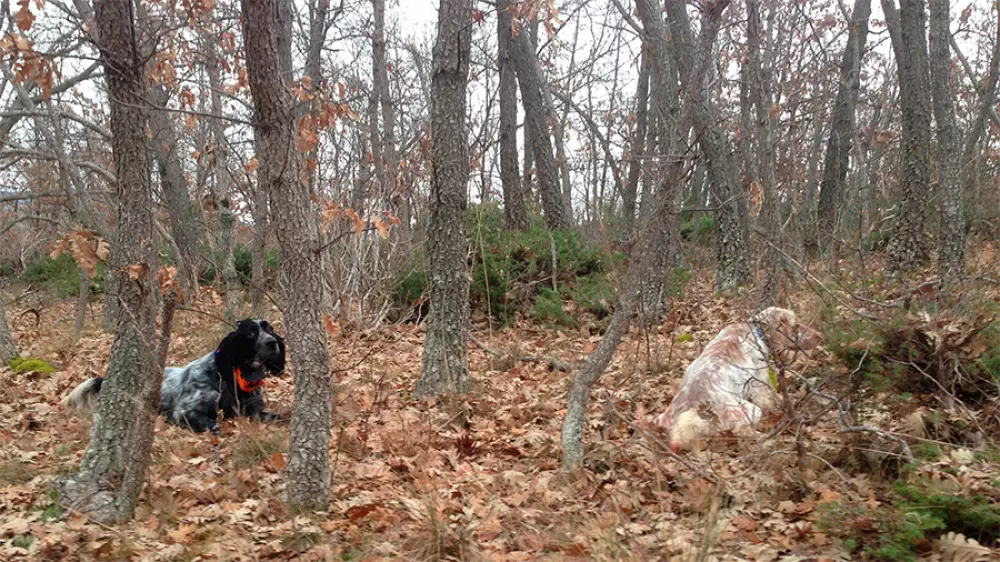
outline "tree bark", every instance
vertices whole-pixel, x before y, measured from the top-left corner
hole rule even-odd
[[[619,298],[609,325],[598,346],[588,357],[584,365],[573,380],[562,430],[563,467],[569,470],[581,467],[584,457],[583,436],[590,396],[594,385],[610,363],[617,347],[628,329],[642,293],[649,280],[656,276],[662,277],[664,264],[672,260],[670,239],[669,217],[676,217],[677,176],[664,170],[657,184],[653,200],[647,203],[648,212],[642,214],[638,234],[639,240],[632,253]],[[680,131],[688,131],[675,120],[678,104],[677,89],[668,86],[677,82],[672,75],[665,29],[657,3],[653,0],[638,0],[637,7],[643,30],[644,53],[649,56],[651,89],[649,95],[652,109],[661,116],[659,128],[661,139],[668,141]],[[690,117],[680,116],[679,123],[690,122]]]
[[[215,234],[222,256],[221,275],[225,285],[227,306],[224,315],[227,321],[235,322],[241,289],[235,266],[233,252],[233,235],[236,219],[229,202],[231,182],[228,166],[228,141],[225,134],[226,126],[222,116],[222,83],[220,75],[221,65],[215,36],[206,34],[205,40],[208,45],[207,70],[210,87],[211,112],[213,116],[210,122],[214,151],[210,163],[214,179],[213,188],[214,199],[219,205],[218,212],[212,215],[216,217]]]
[[[77,313],[74,328],[74,332],[78,335],[81,333],[85,325],[90,296],[90,276],[86,269],[82,267],[78,267],[78,290]]]
[[[158,86],[150,92],[150,101],[160,109],[149,112],[148,116],[154,157],[157,163],[164,197],[170,221],[172,234],[180,255],[177,266],[177,273],[183,293],[188,299],[197,298],[198,235],[195,229],[196,223],[192,214],[193,207],[189,195],[187,181],[178,152],[181,147],[168,115],[165,111],[169,94],[164,87]]]
[[[117,266],[113,272],[118,284],[118,298],[122,307],[100,399],[91,430],[90,442],[82,460],[79,473],[56,481],[62,504],[102,522],[120,522],[131,517],[146,477],[150,457],[162,375],[156,361],[155,314],[151,292],[155,289],[156,264],[154,246],[153,207],[144,98],[146,87],[143,60],[137,50],[131,1],[127,0],[99,0],[95,5],[98,44],[108,86],[111,110],[111,141],[117,181],[118,225]]]
[[[781,246],[779,204],[775,173],[775,152],[772,131],[778,115],[772,111],[772,99],[770,70],[763,60],[764,27],[762,22],[760,0],[747,0],[748,21],[747,31],[748,56],[747,61],[749,82],[748,87],[749,101],[755,110],[755,121],[752,135],[756,147],[753,178],[757,181],[763,198],[760,219],[760,229],[766,236],[760,270],[764,271],[759,306],[763,308],[777,305],[783,270],[777,248]]]
[[[517,84],[515,70],[511,60],[510,49],[512,20],[509,0],[500,0],[498,7],[498,57],[499,79],[499,154],[504,207],[505,228],[510,230],[527,231],[529,227],[529,220],[524,198],[518,166],[517,135]]]
[[[555,116],[550,113],[544,98],[545,78],[539,64],[536,51],[522,25],[520,32],[512,36],[510,44],[511,59],[515,67],[525,114],[526,128],[526,146],[529,141],[532,149],[538,180],[538,188],[547,225],[552,230],[570,227],[571,217],[567,210],[560,186],[558,170],[554,154],[549,124],[555,122]]]
[[[871,0],[855,0],[849,27],[848,39],[842,57],[840,69],[840,78],[824,163],[823,177],[821,181],[817,214],[818,249],[824,252],[829,251],[835,242],[843,191],[849,167],[849,158],[856,132],[856,112],[860,87],[861,63],[869,29],[869,19],[871,12]]]
[[[950,0],[929,0],[929,47],[931,86],[934,116],[937,127],[937,166],[938,192],[941,196],[940,224],[938,244],[938,265],[941,276],[946,279],[958,278],[964,273],[965,259],[965,222],[961,184],[959,180],[959,161],[955,157],[960,147],[951,85],[950,12]]]
[[[296,127],[292,99],[280,73],[279,48],[280,35],[277,0],[243,0],[242,10],[248,77],[257,124],[258,181],[265,186],[270,197],[272,217],[280,249],[280,271],[283,282],[283,312],[295,386],[287,477],[288,501],[294,508],[323,510],[327,507],[330,499],[329,445],[332,410],[330,378],[330,358],[321,316],[323,293],[316,227],[311,215],[308,187],[298,177],[299,156],[295,150]]]
[[[622,195],[623,202],[622,211],[623,216],[622,235],[622,240],[627,243],[633,237],[636,218],[636,208],[640,177],[644,162],[650,157],[646,148],[645,144],[649,119],[648,115],[650,82],[649,55],[643,50],[636,94],[636,125],[634,129],[629,152],[629,167]]]
[[[427,242],[429,261],[431,306],[421,365],[421,377],[414,389],[414,397],[469,392],[470,383],[466,335],[469,314],[468,291],[466,215],[469,151],[465,128],[468,78],[471,44],[472,9],[471,0],[440,0],[437,38],[433,49],[432,96],[432,169],[430,203],[430,217]]]
[[[0,298],[0,364],[7,365],[20,354],[19,350],[12,333],[9,322],[6,316],[5,309],[2,298]]]
[[[982,155],[979,146],[986,129],[986,124],[994,107],[997,95],[998,82],[1000,82],[1000,10],[997,10],[996,35],[993,39],[994,46],[987,72],[987,76],[983,79],[978,88],[978,108],[973,121],[967,132],[964,142],[962,161],[964,172],[962,183],[966,196],[973,196],[973,201],[978,201],[978,178],[976,173],[978,156]],[[951,44],[957,54],[959,50],[951,36]],[[976,81],[970,71],[970,80]],[[975,212],[972,206],[969,211]]]
[[[931,105],[924,0],[901,0],[898,16],[899,25],[896,34],[892,23],[895,8],[893,0],[882,0],[891,35],[899,35],[892,40],[898,67],[902,129],[900,151],[901,164],[900,185],[901,198],[898,205],[892,237],[888,246],[888,267],[890,271],[905,271],[914,269],[926,262],[929,256],[927,239],[924,229],[926,225],[927,202],[931,197],[930,185],[931,163]]]
[[[679,67],[685,100],[693,106],[693,120],[699,144],[707,162],[707,169],[717,210],[716,215],[718,234],[717,248],[718,258],[716,277],[716,291],[724,291],[745,283],[750,276],[745,236],[746,231],[741,201],[746,196],[740,190],[739,174],[732,159],[733,152],[731,143],[718,125],[715,110],[712,105],[706,83],[710,53],[719,29],[722,14],[731,0],[715,0],[703,7],[701,36],[697,48],[693,38],[685,2],[681,0],[666,0],[665,4],[671,28],[672,51]],[[696,48],[701,53],[702,57],[696,57]]]

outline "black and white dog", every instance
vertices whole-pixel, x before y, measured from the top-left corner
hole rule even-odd
[[[285,368],[285,344],[267,321],[246,318],[224,338],[216,350],[182,367],[169,367],[165,369],[161,390],[161,401],[159,410],[170,422],[197,432],[209,431],[218,435],[218,410],[222,410],[226,418],[245,416],[264,421],[272,421],[278,417],[267,411],[261,387],[269,374],[280,374]],[[66,407],[87,409],[95,407],[104,378],[96,377],[81,383],[62,402]]]

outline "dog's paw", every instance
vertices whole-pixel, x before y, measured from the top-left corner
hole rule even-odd
[[[274,423],[280,421],[281,417],[273,413],[267,411],[259,413],[256,417],[260,422],[265,423]]]

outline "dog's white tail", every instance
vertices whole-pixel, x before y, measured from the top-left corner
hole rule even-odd
[[[87,380],[79,385],[63,399],[61,403],[64,407],[80,409],[93,409],[97,404],[103,380],[101,377],[95,377]]]

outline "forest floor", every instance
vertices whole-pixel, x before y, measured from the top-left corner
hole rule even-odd
[[[88,441],[89,418],[63,410],[58,403],[78,382],[103,373],[113,340],[92,317],[83,335],[72,336],[73,302],[46,304],[36,328],[33,317],[9,310],[23,355],[45,359],[58,369],[53,373],[16,375],[8,368],[0,369],[0,560],[446,560],[860,560],[867,535],[877,532],[880,515],[892,496],[894,441],[843,434],[832,417],[802,426],[797,446],[794,431],[769,439],[717,439],[702,451],[673,456],[665,446],[665,435],[650,422],[667,405],[686,366],[723,325],[745,318],[749,308],[728,297],[711,295],[707,275],[696,275],[657,332],[644,335],[632,329],[595,390],[589,418],[586,469],[572,474],[560,471],[560,435],[570,378],[544,361],[517,360],[524,356],[551,356],[578,366],[601,338],[595,333],[522,324],[502,330],[477,327],[476,338],[496,354],[469,343],[474,391],[466,400],[436,403],[408,398],[419,372],[424,327],[410,324],[387,326],[373,332],[331,333],[336,405],[330,454],[334,494],[328,513],[307,515],[289,513],[282,500],[289,422],[270,425],[225,421],[219,449],[213,439],[158,422],[151,471],[134,522],[113,528],[55,508],[51,480],[76,468]],[[918,468],[931,479],[967,489],[994,485],[1000,478],[998,465],[963,448],[947,449]],[[181,310],[175,324],[169,364],[183,364],[212,350],[225,332],[212,316]],[[884,431],[897,430],[915,406],[870,400],[857,415],[859,422]],[[265,389],[273,411],[289,416],[293,395],[290,375],[268,381]],[[802,368],[806,377],[841,376],[847,372],[822,350]],[[820,317],[821,295],[803,289],[792,301],[806,322]],[[926,559],[963,560],[935,544],[922,545]],[[222,304],[205,297],[196,307],[218,315]],[[276,310],[270,316],[283,334]]]

